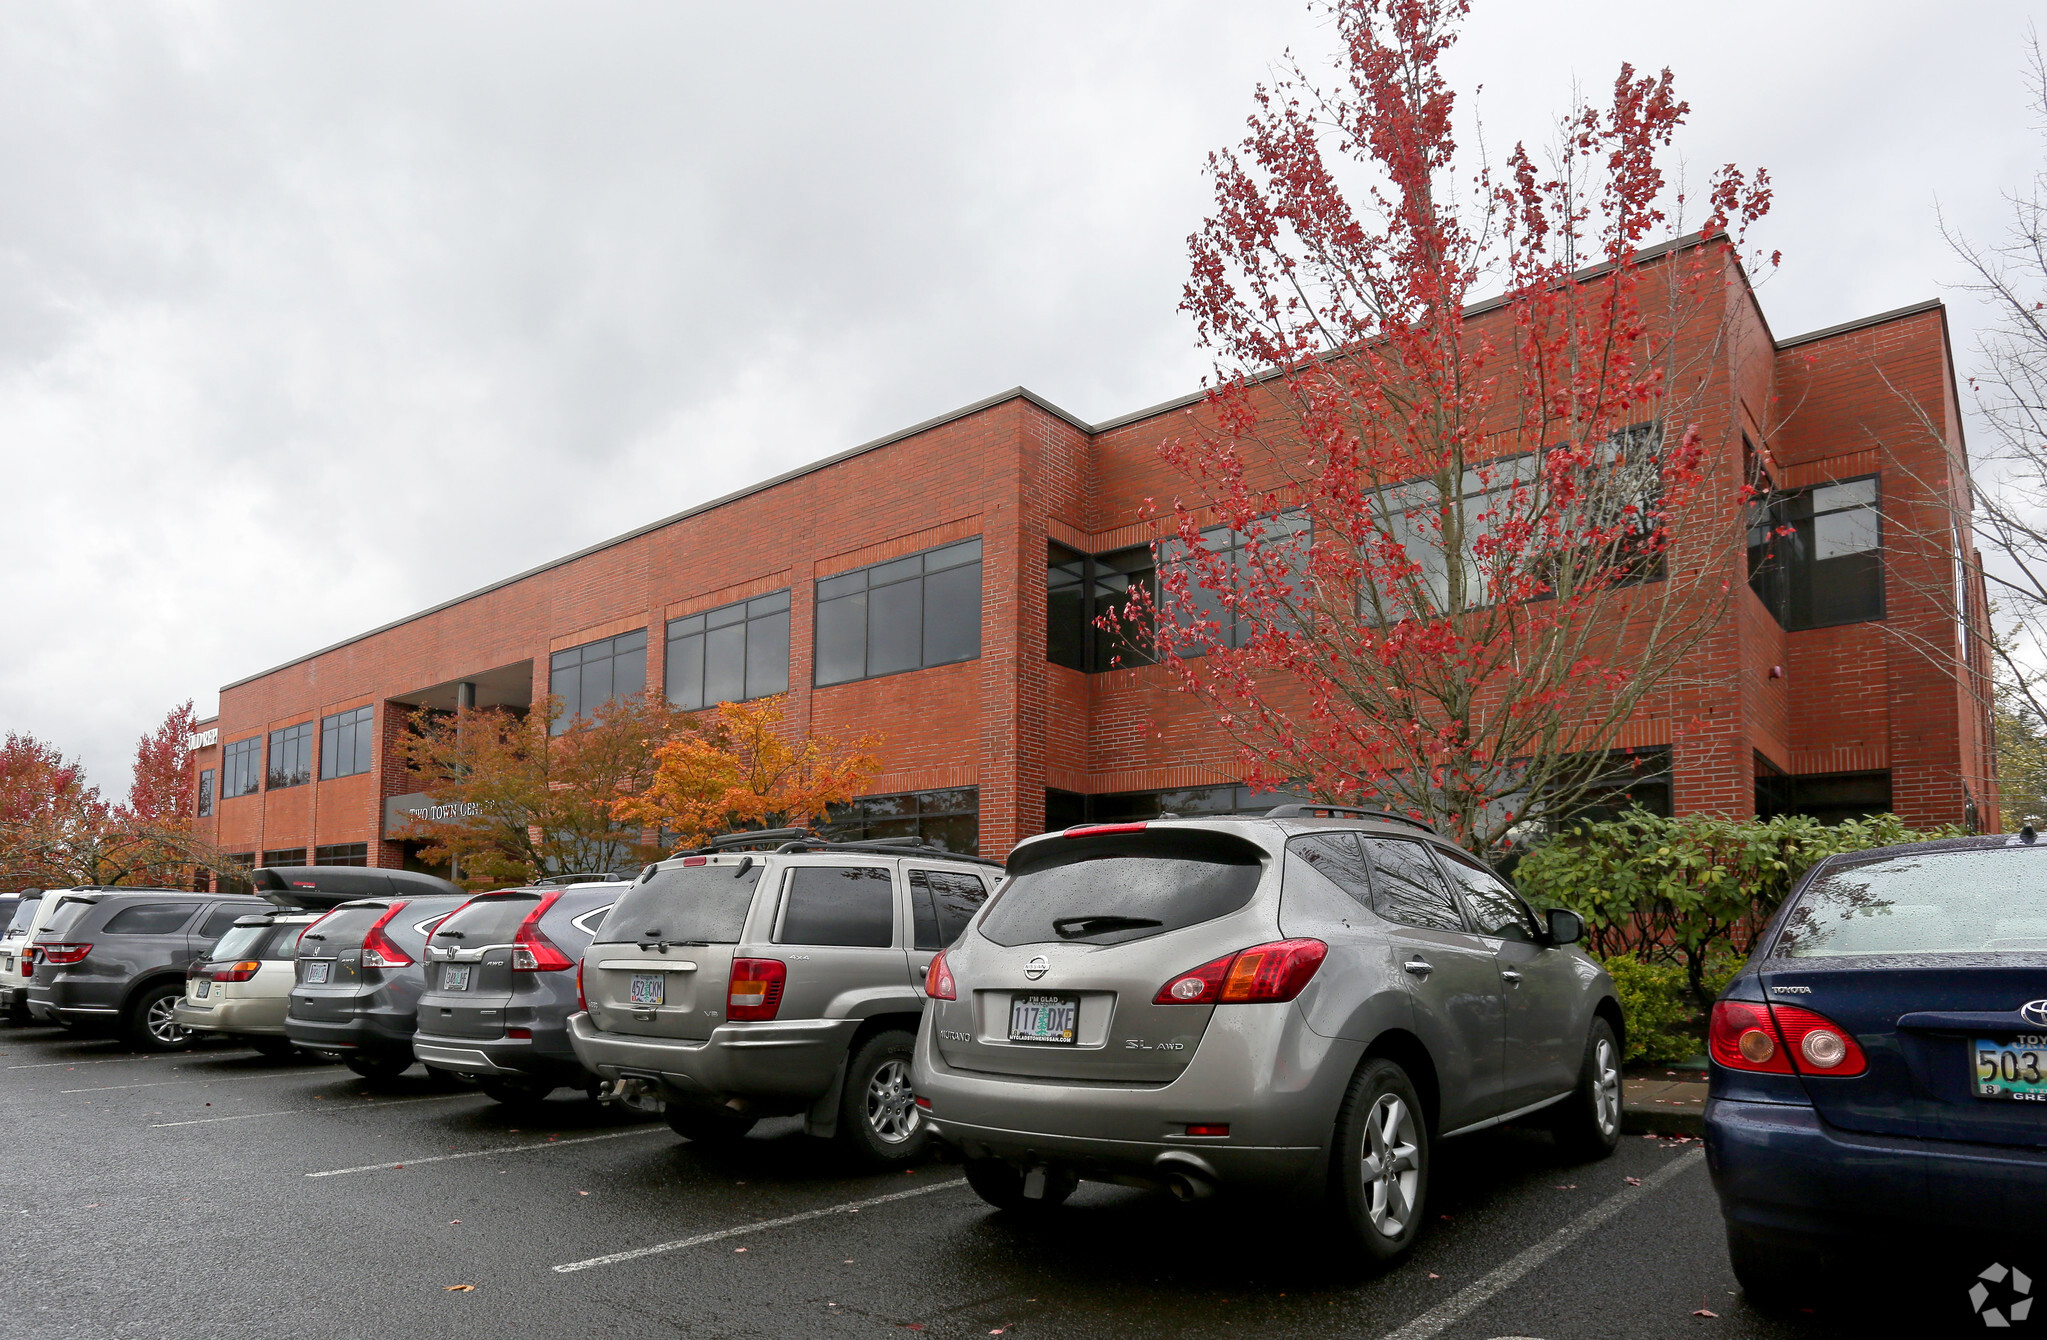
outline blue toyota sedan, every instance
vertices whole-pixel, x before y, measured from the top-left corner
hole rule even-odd
[[[1799,883],[1712,1010],[1709,1041],[1711,1072],[1705,1138],[1710,1170],[1721,1202],[1735,1274],[1751,1298],[1763,1304],[1803,1302],[1821,1288],[1823,1259],[1872,1240],[1928,1244],[1956,1237],[2036,1247],[2047,1230],[2047,844],[2028,829],[2018,836],[1971,837],[1828,857]]]

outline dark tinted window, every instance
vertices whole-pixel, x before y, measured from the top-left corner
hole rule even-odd
[[[785,692],[788,686],[790,595],[786,590],[668,622],[667,629],[666,692],[671,702],[686,709],[698,709],[726,701],[740,701]]]
[[[1478,864],[1437,849],[1435,854],[1461,896],[1476,930],[1484,935],[1533,943],[1539,940],[1537,925],[1532,914],[1513,891],[1492,873]]]
[[[1365,908],[1373,907],[1369,870],[1356,835],[1352,833],[1329,833],[1293,840],[1288,847],[1319,873]]]
[[[913,870],[909,876],[915,925],[915,948],[922,950],[944,949],[956,941],[987,896],[987,886],[975,876],[956,872]]]
[[[203,941],[217,940],[227,933],[237,919],[255,913],[256,909],[245,905],[220,905],[210,911],[195,933]]]
[[[787,893],[776,943],[885,948],[894,943],[895,913],[892,872],[881,867],[822,867],[800,866],[789,870]]]
[[[630,887],[603,922],[596,938],[598,943],[671,942],[738,943],[762,868],[758,862],[746,865],[670,866],[659,870],[648,880]]]
[[[1751,588],[1785,628],[1795,630],[1884,618],[1879,481],[1871,477],[1776,493],[1750,511],[1749,568]]]
[[[346,712],[324,717],[321,723],[321,755],[320,774],[323,779],[368,773],[371,769],[374,743],[374,705],[365,705]]]
[[[1222,917],[1247,905],[1258,887],[1264,868],[1263,853],[1253,845],[1225,834],[1185,830],[1062,839],[1033,850],[1010,872],[978,933],[1005,946],[1058,941],[1108,945],[1136,940]]]
[[[263,851],[261,865],[265,867],[300,867],[306,864],[306,849],[302,847],[287,849],[275,849]]]
[[[180,931],[193,914],[193,904],[168,904],[150,903],[133,905],[116,911],[100,930],[104,934],[163,935]]]
[[[214,808],[215,771],[211,769],[203,769],[200,774],[198,788],[196,812],[199,817],[212,816]]]
[[[1788,916],[1773,954],[1796,958],[1862,955],[1987,954],[2005,953],[2035,957],[2047,952],[2047,869],[2035,850],[1994,848],[1906,855],[1831,869],[1807,886]]]
[[[540,894],[521,892],[476,898],[448,917],[434,931],[432,942],[438,947],[471,949],[487,945],[511,943],[520,924],[540,900]]]
[[[329,955],[359,947],[370,928],[388,909],[382,905],[338,908],[320,921],[309,926],[300,947],[303,953],[315,956]]]
[[[815,682],[824,685],[973,659],[980,655],[982,550],[977,538],[819,580],[816,586]]]
[[[857,840],[908,837],[949,852],[970,855],[978,851],[978,789],[967,787],[912,793],[870,796],[828,807],[828,832],[837,840]]]
[[[1372,866],[1375,911],[1387,919],[1418,928],[1446,931],[1462,931],[1467,929],[1443,879],[1422,844],[1406,840],[1365,837],[1360,839]]]
[[[96,901],[67,900],[61,901],[39,933],[38,938],[60,938],[67,933],[96,905]]]
[[[551,731],[559,735],[577,718],[589,714],[614,698],[644,692],[646,685],[646,631],[642,629],[554,653],[550,659],[550,692],[563,700],[563,714],[552,723]]]
[[[312,780],[313,724],[309,721],[271,732],[269,738],[269,762],[267,784],[269,789],[280,789],[307,783]]]
[[[254,793],[259,789],[261,765],[262,737],[255,736],[230,743],[223,750],[221,794],[223,798],[233,798]]]
[[[368,844],[364,843],[320,845],[315,852],[315,864],[323,866],[343,866],[366,867],[368,863]]]

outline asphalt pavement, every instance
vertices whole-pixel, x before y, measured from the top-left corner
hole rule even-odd
[[[1793,1317],[1762,1316],[1737,1295],[1698,1141],[1630,1135],[1610,1160],[1569,1166],[1542,1133],[1507,1129],[1439,1146],[1429,1230],[1408,1261],[1377,1275],[1335,1249],[1298,1205],[1220,1200],[1193,1205],[1126,1188],[1087,1183],[1059,1212],[1023,1221],[984,1206],[943,1156],[906,1173],[859,1174],[790,1121],[764,1123],[736,1150],[694,1148],[665,1127],[561,1093],[537,1109],[515,1111],[423,1074],[374,1085],[341,1068],[217,1047],[153,1058],[49,1029],[0,1027],[0,1108],[5,1124],[0,1336],[683,1336],[1330,1337],[1787,1337],[1865,1335],[1908,1317],[1923,1334],[1975,1320],[1965,1301],[1975,1264],[1875,1269],[1868,1280],[1842,1280],[1840,1306]]]

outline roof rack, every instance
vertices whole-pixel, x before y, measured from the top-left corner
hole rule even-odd
[[[629,882],[631,876],[614,872],[580,872],[550,876],[532,881],[527,887],[544,888],[558,888],[588,883]]]
[[[800,826],[773,829],[742,831],[723,834],[692,850],[674,852],[673,856],[721,854],[744,848],[770,847],[775,853],[835,852],[903,855],[976,863],[1002,869],[1002,863],[991,858],[965,855],[927,844],[914,837],[832,840]]]
[[[1433,835],[1438,831],[1426,822],[1385,809],[1313,803],[1291,803],[1275,807],[1265,813],[1265,818],[1324,817],[1352,816],[1390,821],[1420,829]]]

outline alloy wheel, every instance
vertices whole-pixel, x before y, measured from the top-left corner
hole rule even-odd
[[[1403,1100],[1395,1094],[1382,1093],[1374,1103],[1366,1121],[1366,1141],[1361,1160],[1362,1177],[1368,1200],[1368,1218],[1374,1230],[1387,1238],[1399,1238],[1415,1213],[1421,1166],[1412,1113]]]
[[[1596,1122],[1602,1135],[1610,1136],[1617,1130],[1622,1106],[1622,1081],[1615,1046],[1611,1040],[1601,1037],[1595,1044],[1593,1063],[1593,1092]]]
[[[873,1072],[866,1089],[865,1108],[868,1124],[878,1138],[890,1144],[900,1144],[908,1140],[918,1131],[920,1116],[909,1081],[909,1063],[898,1057],[886,1061]]]
[[[174,1019],[175,997],[165,996],[150,1002],[144,1014],[144,1028],[156,1042],[167,1047],[182,1045],[187,1039],[187,1032]]]

